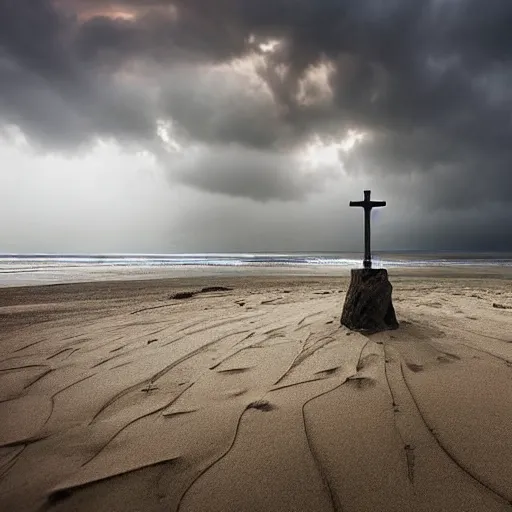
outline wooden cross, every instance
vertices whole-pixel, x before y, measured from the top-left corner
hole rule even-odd
[[[370,201],[371,190],[364,190],[364,201],[350,201],[350,207],[364,207],[364,221],[365,249],[363,267],[370,270],[372,266],[371,257],[371,246],[370,242],[371,238],[370,221],[370,213],[373,207],[383,207],[387,205],[385,201]]]

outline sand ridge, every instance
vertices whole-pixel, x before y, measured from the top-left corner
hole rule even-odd
[[[350,332],[338,324],[348,280],[344,277],[258,278],[200,279],[42,287],[2,291],[0,313],[6,320],[0,339],[0,506],[1,510],[104,511],[355,510],[512,511],[512,409],[512,311],[492,304],[512,305],[512,287],[508,279],[462,279],[456,274],[451,277],[391,275],[401,329],[369,336]],[[177,293],[200,291],[211,286],[225,286],[226,290],[216,288],[175,298]]]

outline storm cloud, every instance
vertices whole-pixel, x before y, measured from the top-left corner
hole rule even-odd
[[[328,208],[329,188],[339,186],[343,197],[356,183],[378,189],[400,212],[386,234],[397,245],[474,248],[512,248],[512,244],[495,225],[503,227],[511,201],[512,169],[512,4],[506,0],[366,0],[217,0],[115,0],[40,0],[29,3],[13,0],[0,0],[0,129],[16,126],[40,153],[88,154],[99,141],[111,141],[129,150],[149,153],[166,173],[169,186],[183,186],[230,201],[240,199],[245,204],[274,202],[275,216],[284,216],[290,202],[306,208]],[[304,158],[309,147],[337,148],[337,159]],[[414,210],[406,227],[399,222],[407,208]]]

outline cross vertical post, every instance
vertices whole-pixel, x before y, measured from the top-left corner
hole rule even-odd
[[[363,266],[366,269],[371,269],[372,265],[371,256],[371,210],[375,207],[382,207],[386,206],[386,201],[371,201],[371,190],[364,190],[364,201],[350,201],[349,206],[354,207],[364,207],[364,225],[365,247]]]
[[[364,268],[371,268],[371,219],[371,208],[364,207],[364,225],[365,243],[365,247],[363,265]],[[365,202],[370,201],[370,191],[364,191]]]

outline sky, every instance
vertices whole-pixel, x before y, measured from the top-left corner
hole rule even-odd
[[[373,211],[372,239],[375,250],[512,250],[512,2],[506,0],[19,0],[0,0],[0,253],[109,253],[359,251],[363,246],[363,210],[347,206],[349,201],[362,199],[364,189],[371,189],[373,200],[387,200],[387,207]]]

